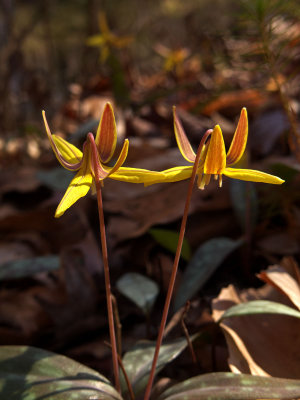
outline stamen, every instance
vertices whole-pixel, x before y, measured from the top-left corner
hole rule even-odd
[[[219,177],[219,187],[222,187],[222,174],[220,174]]]
[[[205,181],[205,185],[208,185],[210,183],[211,175],[212,174],[206,174]]]
[[[197,185],[200,190],[204,190],[205,186],[205,175],[203,174],[200,175],[199,173],[198,178]]]

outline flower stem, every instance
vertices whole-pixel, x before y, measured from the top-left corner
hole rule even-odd
[[[156,346],[149,378],[145,393],[144,400],[149,400],[154,379],[157,362],[162,341],[167,318],[172,296],[181,252],[185,231],[189,208],[194,184],[195,179],[200,159],[200,155],[204,144],[208,137],[212,131],[208,130],[204,135],[199,145],[194,164],[191,177],[189,183],[185,205],[181,225],[177,247],[173,266],[171,275],[167,294],[163,311],[161,323],[157,339]]]
[[[109,329],[112,352],[113,369],[114,373],[116,390],[120,393],[120,382],[119,375],[118,356],[115,331],[113,312],[112,297],[111,290],[108,257],[105,227],[103,208],[101,185],[98,168],[98,154],[96,146],[93,135],[89,133],[88,138],[89,138],[92,150],[92,162],[95,178],[96,193],[97,197],[100,231],[102,254],[104,270],[107,307],[109,328]]]

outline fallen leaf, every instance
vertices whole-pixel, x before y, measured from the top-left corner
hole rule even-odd
[[[298,334],[300,327],[300,319],[288,316],[264,314],[266,315],[253,315],[230,318],[226,318],[220,325],[224,332],[229,352],[229,365],[232,371],[242,373],[250,373],[256,375],[271,376],[289,378],[300,378],[298,358],[300,357],[300,338]],[[280,275],[280,279],[275,288],[273,284],[256,290],[252,289],[239,292],[232,286],[223,289],[217,299],[213,299],[213,318],[217,321],[221,319],[224,312],[234,305],[239,304],[246,304],[245,301],[256,299],[271,300],[293,308],[293,304],[289,299],[286,294],[282,294],[282,290],[278,291],[277,287],[281,288],[282,283],[285,275]],[[288,282],[293,278],[288,278]]]
[[[300,290],[299,283],[295,281],[295,280],[285,269],[280,266],[274,265],[276,266],[269,267],[266,271],[262,271],[262,272],[258,274],[258,277],[265,282],[273,286],[282,293],[286,295],[300,311]]]

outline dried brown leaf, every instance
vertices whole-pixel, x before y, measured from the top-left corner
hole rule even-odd
[[[296,318],[280,315],[252,315],[240,317],[234,317],[225,319],[221,324],[227,343],[229,351],[229,366],[233,372],[248,373],[265,376],[270,376],[290,378],[299,378],[300,338],[298,334],[300,327],[300,321]],[[276,288],[268,286],[257,290],[252,289],[246,290],[239,293],[233,286],[223,289],[217,299],[213,300],[213,318],[217,321],[221,316],[225,310],[234,305],[253,298],[271,300],[286,304],[293,307],[286,294],[295,301],[298,292],[295,288],[295,283],[291,277],[288,277],[277,269],[271,268],[271,273],[269,268],[266,273],[275,284]],[[288,289],[285,288],[285,282]],[[281,289],[279,293],[278,287]],[[285,294],[281,294],[283,290]],[[272,276],[272,269],[274,272]]]

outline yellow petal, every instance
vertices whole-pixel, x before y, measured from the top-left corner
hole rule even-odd
[[[226,166],[226,154],[224,141],[221,129],[219,125],[216,125],[212,132],[204,164],[204,174],[220,174]]]
[[[262,182],[272,184],[281,184],[285,181],[280,178],[276,176],[259,171],[247,169],[227,168],[223,171],[223,174],[231,178],[236,179],[245,180],[243,181]]]
[[[126,47],[127,46],[133,41],[133,37],[129,36],[123,36],[119,37],[114,37],[113,40],[113,45],[118,48]]]
[[[107,23],[106,14],[104,12],[100,12],[99,15],[99,26],[102,33],[110,33],[110,30]]]
[[[105,40],[103,36],[104,35],[98,34],[100,35],[95,35],[91,36],[87,39],[86,44],[89,46],[102,46]]]
[[[112,179],[126,182],[135,183],[145,183],[149,181],[154,181],[152,180],[163,178],[163,174],[160,172],[143,169],[135,168],[120,167],[116,172],[112,173],[109,177]]]
[[[55,135],[52,135],[46,118],[45,111],[42,111],[42,114],[46,130],[47,135],[51,145],[56,157],[63,167],[69,170],[74,171],[78,170],[81,165],[82,156],[82,152],[73,145],[67,142],[63,139]]]
[[[157,183],[175,182],[183,180],[190,178],[192,174],[193,166],[176,166],[178,167],[171,168],[167,170],[161,171],[161,175],[152,180],[147,180],[149,181],[145,182],[145,186],[148,186]]]
[[[63,158],[71,164],[74,164],[80,162],[82,158],[82,153],[77,147],[58,136],[54,135],[52,135],[53,140],[60,152]]]
[[[227,165],[233,165],[238,162],[244,153],[247,141],[248,133],[248,122],[247,111],[244,107],[241,112],[240,118],[233,138],[231,145],[227,154]]]
[[[107,176],[109,176],[117,171],[122,166],[126,159],[128,152],[129,143],[128,139],[125,139],[123,146],[118,159],[113,167],[109,169],[109,172]]]
[[[175,136],[176,138],[177,144],[181,153],[186,160],[190,162],[194,162],[196,157],[196,156],[193,150],[187,137],[180,121],[176,112],[176,108],[175,106],[173,107],[174,125]]]
[[[63,215],[66,210],[70,207],[80,198],[87,194],[93,182],[93,178],[91,173],[90,162],[90,152],[88,148],[84,155],[83,160],[82,166],[76,175],[71,182],[60,203],[57,208],[55,215],[57,218]]]
[[[106,103],[99,125],[97,131],[95,142],[99,153],[100,159],[103,163],[107,163],[111,158],[115,150],[117,138],[117,135],[115,119],[113,109],[110,103]]]

